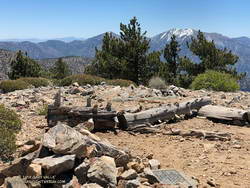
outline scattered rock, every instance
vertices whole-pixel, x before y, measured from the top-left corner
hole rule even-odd
[[[29,176],[41,176],[42,174],[42,166],[39,164],[30,164],[27,169],[26,171],[26,175]]]
[[[226,99],[226,95],[224,94],[222,94],[221,97],[221,99]]]
[[[158,180],[158,179],[153,173],[150,168],[145,168],[144,171],[145,178],[147,178],[149,183],[152,184],[161,182]]]
[[[236,144],[232,146],[233,148],[237,149],[241,149],[241,145],[237,144]]]
[[[125,188],[136,188],[140,187],[140,181],[138,179],[134,179],[132,180],[126,181],[125,186]]]
[[[75,168],[74,172],[80,184],[83,184],[87,182],[87,177],[88,169],[90,168],[89,164],[88,164],[84,162],[83,163],[79,165],[79,166]]]
[[[78,87],[74,87],[68,91],[68,93],[73,94],[81,93],[83,91]]]
[[[149,164],[152,170],[156,170],[160,168],[160,162],[159,161],[155,159],[151,159],[150,161],[149,159]]]
[[[139,173],[143,172],[144,168],[144,165],[142,163],[134,162],[129,162],[127,165],[127,166],[129,169],[133,169],[138,173]]]
[[[79,87],[79,84],[76,82],[75,81],[72,85],[72,86],[77,87]]]
[[[63,172],[73,169],[75,161],[75,155],[56,156],[54,156],[56,155],[52,156],[51,156],[43,158],[38,158],[32,161],[33,164],[37,164],[41,165],[45,175],[57,175]]]
[[[109,186],[112,187],[116,187],[117,181],[116,179],[117,175],[117,170],[116,168],[114,159],[110,157],[106,156],[101,156],[103,157],[98,158],[91,164],[90,165],[87,176],[89,180],[90,181],[98,184],[105,187]]]
[[[216,184],[214,179],[213,178],[209,178],[211,179],[207,180],[207,184],[213,187],[216,187]]]
[[[4,184],[6,188],[28,188],[27,185],[26,186],[23,180],[20,176],[15,176],[13,177],[9,177],[5,179],[5,183]]]
[[[32,160],[36,158],[38,154],[36,150],[35,152],[29,154],[23,157],[17,159],[12,162],[12,164],[1,171],[2,174],[7,177],[18,176],[24,176],[26,175],[26,171]]]
[[[0,186],[3,184],[6,177],[1,173],[0,174]]]
[[[39,149],[40,145],[40,144],[41,143],[37,142],[32,143],[34,142],[30,143],[28,143],[24,144],[20,149],[21,151],[21,156],[23,156],[33,152]]]
[[[81,188],[101,188],[103,187],[95,183],[89,183],[91,184],[86,184],[81,186]]]
[[[149,154],[145,157],[148,159],[153,159],[154,154],[152,153]]]
[[[72,180],[68,183],[62,186],[62,188],[82,188],[80,183],[79,183],[77,178],[74,176],[73,176]]]
[[[96,92],[93,90],[86,90],[82,91],[81,95],[84,96],[86,96],[94,94]]]
[[[122,173],[119,177],[121,179],[128,180],[132,180],[137,178],[138,176],[137,172],[135,170],[131,169],[128,170]]]

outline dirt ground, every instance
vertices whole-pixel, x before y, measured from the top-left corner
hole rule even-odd
[[[113,144],[121,148],[130,150],[133,155],[146,156],[151,153],[154,153],[154,158],[159,160],[162,168],[173,169],[179,170],[190,176],[194,177],[200,181],[200,187],[210,187],[207,183],[212,177],[217,184],[224,188],[234,188],[239,187],[246,188],[250,188],[250,129],[246,127],[230,126],[218,123],[214,123],[205,119],[198,119],[196,118],[179,122],[175,124],[168,125],[169,127],[178,128],[182,130],[197,129],[216,131],[227,132],[232,133],[232,141],[210,141],[191,137],[187,138],[183,138],[179,136],[172,136],[160,134],[142,134],[132,135],[126,132],[119,132],[117,136],[113,133],[96,133],[99,137],[107,139]]]
[[[116,146],[120,148],[128,150],[135,156],[146,156],[152,153],[155,159],[159,160],[163,169],[175,169],[184,172],[185,174],[195,178],[200,182],[200,187],[211,187],[206,182],[212,178],[219,187],[226,188],[250,188],[250,128],[246,126],[242,126],[228,125],[220,123],[215,123],[206,119],[197,117],[188,120],[184,120],[174,123],[165,124],[165,129],[172,128],[176,128],[182,130],[188,130],[193,129],[226,132],[231,133],[232,137],[231,141],[209,141],[205,139],[190,137],[175,136],[165,135],[164,133],[150,134],[131,134],[125,131],[118,131],[118,135],[113,132],[102,132],[94,133],[101,138],[106,139]],[[214,92],[208,93],[203,91],[198,92],[186,91],[188,93],[187,97],[170,97],[162,99],[146,101],[141,100],[131,101],[125,101],[113,100],[118,96],[125,98],[119,94],[125,92],[115,86],[111,88],[97,89],[96,93],[99,98],[93,101],[101,106],[104,105],[109,101],[113,101],[113,107],[118,110],[137,107],[140,105],[145,109],[152,107],[158,106],[163,103],[172,103],[176,101],[185,101],[191,98],[206,96],[210,96],[215,104],[223,104],[230,100],[236,96],[241,96],[241,100],[229,106],[244,109],[248,108],[250,94],[241,92],[237,93],[227,93],[225,97],[221,97],[222,92]],[[36,111],[44,104],[40,101],[45,97],[51,100],[58,89],[52,89],[48,88],[43,90],[36,97],[38,102],[34,102],[23,108],[17,107],[13,107],[12,103],[18,98],[20,94],[16,95],[11,94],[5,95],[1,94],[0,101],[16,111],[20,116],[23,122],[22,131],[18,134],[17,143],[22,143],[31,139],[39,139],[42,135],[47,125],[45,116],[39,116]],[[67,104],[81,106],[86,104],[86,98],[79,95],[64,94],[67,99]],[[7,165],[0,162],[0,169]],[[33,98],[29,95],[24,95],[28,98]]]

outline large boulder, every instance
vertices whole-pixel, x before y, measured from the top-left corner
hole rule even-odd
[[[117,181],[116,179],[117,175],[117,171],[114,159],[110,157],[106,156],[101,156],[103,157],[98,158],[91,164],[87,175],[90,182],[96,183],[104,187],[116,187]]]
[[[89,132],[86,130],[84,135],[77,131],[75,129],[68,126],[59,122],[57,125],[52,128],[46,133],[44,135],[43,142],[43,146],[44,146],[52,150],[54,153],[66,155],[67,154],[75,154],[77,158],[83,158],[87,156],[87,148],[90,146],[94,145],[96,149],[97,154],[95,155],[100,156],[106,155],[115,158],[120,158],[121,156],[128,155],[123,151],[118,149],[108,142],[102,141],[97,137],[93,135]]]
[[[63,172],[65,172],[69,170],[73,169],[75,162],[75,155],[66,155],[64,156],[51,156],[43,158],[38,158],[32,161],[33,164],[38,164],[42,166],[43,171],[45,175],[57,175]]]

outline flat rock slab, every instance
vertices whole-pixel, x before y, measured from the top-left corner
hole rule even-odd
[[[157,178],[160,182],[160,183],[165,184],[175,185],[180,184],[190,186],[193,188],[197,188],[197,182],[194,180],[185,175],[184,173],[176,171],[177,170],[152,170],[153,173]]]
[[[66,171],[70,170],[74,167],[75,159],[75,155],[67,155],[63,156],[51,156],[43,158],[38,158],[32,161],[34,162],[31,163],[41,165],[45,172],[45,175],[56,175]]]

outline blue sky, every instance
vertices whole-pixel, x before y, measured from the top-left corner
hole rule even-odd
[[[0,39],[13,38],[53,38],[71,36],[87,38],[108,31],[119,33],[119,22],[128,23],[129,19],[136,15],[144,31],[146,30],[148,36],[152,36],[168,30],[172,28],[189,28],[200,29],[207,32],[217,32],[231,37],[246,36],[250,37],[250,1],[248,0],[153,0],[0,0]]]

